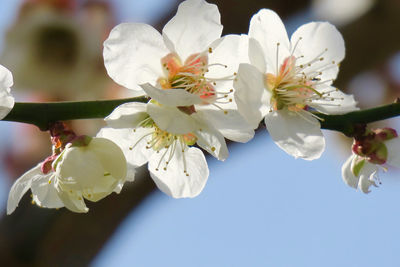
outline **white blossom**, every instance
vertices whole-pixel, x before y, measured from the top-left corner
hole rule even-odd
[[[97,136],[108,138],[117,143],[123,150],[129,164],[135,167],[141,166],[147,163],[151,176],[160,190],[174,198],[195,197],[202,191],[208,178],[209,172],[206,160],[202,151],[194,146],[196,144],[220,160],[224,160],[228,155],[228,151],[224,138],[221,133],[211,126],[206,124],[202,118],[195,115],[189,115],[174,107],[164,106],[153,100],[148,103],[126,103],[116,108],[106,119],[107,124],[113,128],[103,128]]]
[[[124,23],[117,26],[113,29],[104,44],[104,62],[108,73],[113,80],[129,89],[143,92],[162,105],[173,107],[178,107],[180,112],[200,117],[211,127],[216,129],[225,137],[234,141],[246,142],[252,138],[255,132],[238,112],[233,96],[233,83],[239,63],[244,62],[247,57],[247,36],[229,35],[221,38],[222,28],[220,21],[220,16],[217,6],[201,0],[187,0],[180,4],[177,13],[165,26],[161,34],[150,25],[138,23]],[[160,129],[167,130],[160,125]]]
[[[360,140],[355,140],[353,147],[353,153],[342,166],[342,177],[344,182],[351,187],[358,189],[365,193],[370,193],[370,186],[377,186],[380,182],[378,175],[379,170],[383,170],[386,171],[386,166],[400,167],[400,139],[394,129],[387,128],[371,131]]]
[[[250,64],[240,64],[237,76],[237,80],[234,84],[236,103],[242,115],[252,124],[253,128],[257,128],[260,121],[264,117],[267,129],[275,143],[290,155],[308,160],[319,158],[325,147],[325,142],[320,127],[319,118],[313,114],[313,111],[329,114],[336,114],[345,113],[357,109],[353,96],[346,95],[330,85],[337,76],[339,64],[344,57],[345,51],[343,38],[333,25],[326,22],[312,22],[299,27],[289,39],[282,21],[275,12],[263,8],[251,18],[249,33],[249,54]]]
[[[8,69],[1,65],[0,66],[0,119],[2,119],[10,112],[14,105],[14,99],[10,92],[11,90],[10,88],[13,84],[13,78],[11,73]]]
[[[42,163],[27,172],[18,179],[13,185],[10,191],[7,206],[7,214],[11,214],[15,209],[23,196],[31,188],[33,202],[42,207],[49,208],[56,208],[65,207],[74,212],[88,212],[84,199],[92,201],[97,201],[105,197],[114,191],[118,193],[121,189],[123,184],[127,178],[127,163],[122,151],[116,144],[105,138],[92,138],[90,142],[84,146],[74,146],[68,144],[63,152],[56,157],[52,164],[52,170],[45,174],[42,167]]]

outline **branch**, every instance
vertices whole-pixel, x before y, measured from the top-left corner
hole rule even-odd
[[[324,129],[333,130],[341,132],[347,136],[352,137],[354,133],[355,127],[358,124],[366,124],[387,119],[398,116],[400,115],[400,104],[396,101],[395,103],[381,106],[379,107],[357,111],[351,112],[341,115],[329,115],[318,113],[314,114],[324,120],[321,123],[321,128]]]
[[[9,121],[20,122],[34,124],[44,131],[48,129],[49,124],[56,121],[60,121],[80,119],[84,119],[103,118],[110,114],[116,107],[124,103],[131,102],[139,102],[146,103],[149,99],[145,97],[130,98],[114,100],[101,100],[95,101],[73,102],[32,103],[15,103],[14,107],[8,115],[2,120]],[[400,115],[400,103],[391,104],[364,110],[356,111],[341,115],[328,115],[320,113],[315,113],[315,115],[322,119],[321,124],[321,129],[327,129],[341,132],[347,136],[353,136],[355,124],[365,124],[390,118]]]
[[[21,122],[35,125],[43,131],[48,130],[50,123],[57,121],[62,121],[80,119],[86,119],[103,118],[110,114],[116,107],[124,103],[131,102],[138,102],[147,103],[149,98],[143,97],[134,97],[136,98],[131,98],[112,100],[83,101],[81,102],[61,102],[39,103],[16,103],[11,111],[3,120],[8,121]]]

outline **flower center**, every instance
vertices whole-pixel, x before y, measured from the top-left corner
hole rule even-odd
[[[179,142],[185,145],[190,146],[195,144],[197,140],[197,138],[193,133],[181,134],[173,134],[166,131],[162,130],[155,124],[154,123],[153,128],[154,130],[151,136],[151,138],[147,143],[146,149],[150,149],[151,148],[155,150],[155,151],[159,151],[164,148],[168,149],[169,147],[177,145],[174,143]]]
[[[176,53],[171,53],[160,60],[163,67],[164,77],[159,78],[158,82],[162,89],[168,90],[169,89],[183,89],[190,93],[198,95],[203,100],[203,104],[211,104],[221,109],[217,104],[224,104],[232,102],[232,98],[233,88],[227,92],[218,92],[215,88],[218,82],[223,82],[232,80],[236,74],[220,78],[211,78],[206,75],[212,67],[220,67],[227,68],[227,66],[219,63],[209,64],[208,53],[212,53],[212,48],[209,48],[208,51],[201,53],[193,54],[186,59],[183,64],[180,58]],[[193,109],[189,110],[181,110],[189,115],[196,111]]]
[[[315,100],[329,100],[329,94],[325,93],[319,93],[315,88],[318,79],[314,78],[308,78],[305,74],[301,72],[302,67],[296,67],[296,58],[293,56],[288,56],[280,67],[277,76],[271,73],[267,73],[265,78],[266,88],[272,92],[271,101],[273,110],[280,110],[284,108],[287,108],[292,111],[307,110],[311,102]]]
[[[289,110],[297,112],[303,110],[308,111],[311,103],[315,101],[321,100],[325,101],[317,103],[320,105],[339,105],[326,102],[338,100],[336,98],[331,96],[330,94],[338,89],[334,88],[323,92],[318,91],[318,85],[322,85],[325,83],[333,81],[330,80],[321,81],[321,76],[324,71],[337,66],[335,61],[323,64],[315,69],[314,65],[325,60],[323,56],[329,49],[325,49],[313,59],[305,63],[299,64],[298,61],[305,57],[303,55],[296,57],[294,55],[300,41],[302,41],[302,37],[300,37],[292,48],[291,55],[285,58],[280,66],[279,63],[279,51],[280,43],[276,44],[276,69],[275,73],[267,73],[265,76],[265,84],[267,89],[272,92],[271,101],[272,110],[279,110],[286,108]]]
[[[194,54],[188,57],[182,65],[180,58],[175,53],[170,53],[161,60],[166,78],[160,78],[159,81],[162,89],[184,89],[190,93],[199,95],[202,99],[211,99],[215,97],[215,90],[212,84],[205,76],[205,74],[208,70],[208,55]]]
[[[197,142],[197,138],[195,134],[191,133],[181,134],[173,134],[163,130],[159,128],[153,120],[149,116],[139,124],[139,127],[147,128],[151,128],[153,130],[151,132],[139,138],[137,142],[133,146],[129,147],[130,150],[134,149],[135,146],[144,139],[146,139],[146,149],[152,149],[158,153],[163,153],[159,161],[156,170],[157,172],[164,161],[166,163],[162,169],[166,171],[169,163],[176,151],[176,149],[181,149],[182,154],[183,168],[185,175],[189,176],[188,171],[187,173],[185,152],[189,146],[193,146]],[[136,131],[134,128],[134,132]]]

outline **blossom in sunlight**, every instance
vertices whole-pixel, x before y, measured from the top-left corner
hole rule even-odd
[[[10,111],[13,108],[14,104],[14,99],[10,93],[11,89],[10,88],[13,84],[13,78],[11,73],[8,69],[1,65],[0,66],[0,119],[3,119]]]
[[[251,18],[249,33],[249,54],[250,64],[240,64],[237,76],[237,80],[234,84],[236,103],[242,115],[256,128],[263,117],[268,131],[277,145],[292,156],[310,160],[319,158],[325,147],[325,143],[321,130],[318,116],[314,115],[313,111],[329,114],[345,113],[357,109],[353,96],[347,95],[331,86],[338,73],[339,62],[344,58],[345,51],[343,38],[334,26],[326,22],[312,22],[299,27],[289,39],[282,21],[276,13],[270,10],[262,9]]]
[[[149,25],[138,23],[126,23],[116,26],[111,32],[104,44],[104,60],[107,71],[111,78],[119,84],[147,95],[162,105],[178,108],[181,113],[201,117],[211,127],[215,128],[227,138],[239,142],[246,142],[252,138],[254,134],[253,130],[238,112],[233,96],[233,83],[239,63],[245,61],[248,41],[247,36],[229,35],[221,38],[222,28],[220,21],[220,16],[217,6],[201,0],[187,0],[180,4],[177,13],[165,26],[161,34]]]
[[[129,164],[138,167],[148,162],[148,167],[151,176],[160,190],[174,198],[195,197],[202,191],[208,178],[209,172],[206,160],[202,151],[194,146],[196,144],[220,160],[224,160],[228,155],[227,147],[224,138],[221,133],[211,126],[206,124],[202,118],[182,112],[176,107],[164,106],[153,100],[148,103],[126,103],[116,108],[106,119],[107,124],[113,128],[103,128],[97,136],[108,138],[117,143],[123,150]]]
[[[390,128],[384,128],[367,131],[367,133],[358,138],[355,139],[352,149],[352,154],[342,166],[342,178],[346,184],[354,188],[358,188],[365,193],[370,193],[369,187],[372,185],[377,187],[377,182],[380,183],[379,179],[377,176],[379,169],[387,170],[382,166],[387,165],[400,167],[400,157],[399,153],[400,149],[400,140],[395,130]]]
[[[65,207],[74,212],[88,212],[84,199],[92,201],[97,201],[105,197],[113,192],[119,193],[126,179],[127,173],[127,163],[122,151],[116,144],[109,140],[104,138],[91,138],[87,136],[81,136],[73,139],[62,150],[59,154],[55,153],[44,161],[20,177],[14,184],[10,190],[7,207],[7,214],[11,214],[15,209],[24,194],[30,189],[32,193],[32,202],[41,207],[50,208],[56,208]],[[65,135],[57,140],[58,146],[53,147],[55,151],[60,151],[60,141],[62,144],[64,138],[68,138],[72,135]]]

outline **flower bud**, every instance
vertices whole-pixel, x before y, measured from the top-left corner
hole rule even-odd
[[[56,184],[60,197],[68,209],[78,212],[86,212],[87,209],[83,201],[83,197],[91,201],[97,201],[105,197],[113,192],[119,184],[125,182],[127,171],[127,165],[126,160],[122,151],[117,145],[108,139],[95,137],[85,146],[68,144],[66,148],[56,161],[52,164],[55,170]]]

